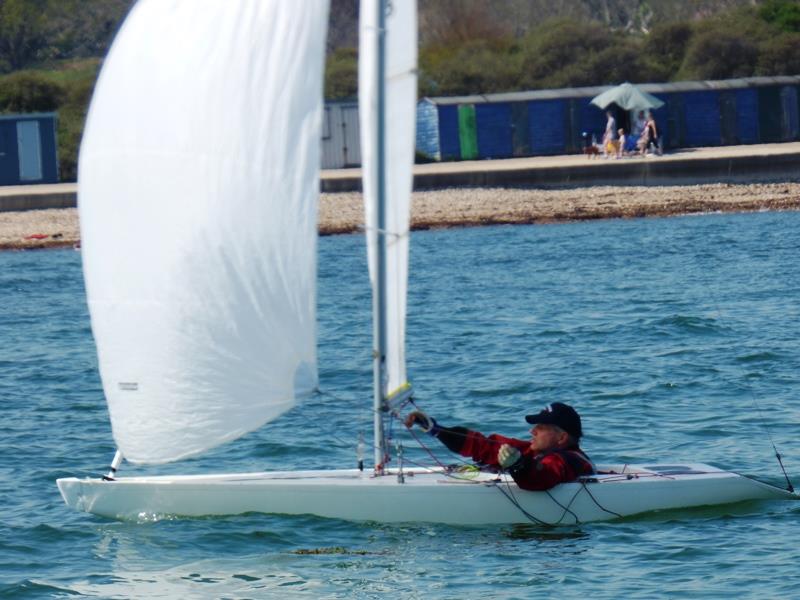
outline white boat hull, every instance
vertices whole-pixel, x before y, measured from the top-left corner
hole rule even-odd
[[[353,470],[248,473],[240,474],[117,478],[113,480],[65,478],[57,482],[64,500],[70,507],[106,517],[127,520],[144,520],[166,516],[190,517],[239,514],[253,512],[296,515],[303,514],[357,521],[396,522],[426,522],[465,525],[535,523],[562,525],[608,520],[653,511],[732,503],[746,500],[797,499],[797,495],[776,487],[704,464],[662,467],[627,466],[601,469],[612,473],[599,475],[584,481],[562,484],[546,492],[521,491],[509,477],[488,473],[448,474],[441,470],[412,470],[404,472],[406,482],[400,483],[395,472],[379,477]]]

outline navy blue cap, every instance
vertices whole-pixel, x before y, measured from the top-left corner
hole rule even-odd
[[[582,436],[582,429],[581,420],[577,412],[570,406],[560,402],[556,402],[549,405],[537,414],[525,416],[526,421],[531,424],[542,424],[555,425],[577,439]]]

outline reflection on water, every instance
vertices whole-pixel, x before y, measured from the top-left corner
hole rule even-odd
[[[504,532],[509,539],[528,541],[537,541],[545,543],[550,542],[558,542],[568,540],[588,540],[590,536],[589,532],[578,527],[543,527],[539,525],[529,524],[518,524],[512,526]],[[585,550],[578,550],[581,552]]]

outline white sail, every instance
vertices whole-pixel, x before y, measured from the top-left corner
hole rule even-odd
[[[416,1],[404,0],[387,3],[385,77],[385,174],[387,250],[386,257],[386,312],[387,318],[386,351],[387,392],[391,394],[406,384],[405,349],[405,325],[408,270],[409,218],[415,138],[415,110],[417,91],[417,24]],[[362,166],[370,274],[375,287],[377,230],[376,198],[378,191],[378,164],[375,131],[379,126],[377,104],[378,89],[376,44],[374,40],[378,33],[377,2],[361,2],[359,70],[359,93]]]
[[[121,451],[133,462],[163,462],[196,453],[253,429],[282,411],[316,386],[314,295],[321,76],[328,3],[321,0],[139,0],[108,59],[92,106],[80,163],[80,204],[87,292],[115,439]],[[492,472],[459,473],[437,467],[408,470],[385,468],[384,404],[378,404],[376,412],[376,472],[346,470],[58,479],[58,487],[68,506],[108,517],[152,520],[162,515],[199,516],[249,513],[307,514],[362,521],[393,522],[421,521],[464,525],[526,523],[557,525],[607,520],[651,511],[762,499],[797,499],[796,494],[703,464],[605,465],[594,475],[541,492],[520,490],[509,475]],[[381,402],[384,382],[390,394],[405,384],[404,342],[409,208],[414,130],[416,39],[414,0],[395,0],[389,4],[386,132],[387,257],[385,306],[388,316],[387,382],[377,381],[375,399]],[[370,263],[374,288],[376,280],[377,105],[375,2],[362,3],[361,104]]]
[[[81,150],[79,170],[79,205],[87,297],[115,442],[127,460],[136,463],[161,463],[197,454],[254,429],[279,415],[316,388],[316,237],[323,66],[328,4],[322,0],[139,0],[128,17],[109,54],[96,89]]]

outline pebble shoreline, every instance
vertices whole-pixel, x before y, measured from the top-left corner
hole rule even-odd
[[[682,186],[637,187],[603,186],[556,190],[501,188],[456,188],[413,192],[411,224],[412,229],[423,229],[500,224],[530,224],[613,218],[630,218],[716,212],[749,212],[767,210],[800,210],[800,183],[721,184]],[[17,250],[75,246],[81,243],[77,209],[71,208],[13,212],[0,212],[0,250]],[[360,230],[364,225],[361,193],[321,193],[319,217],[320,235],[352,233]]]

